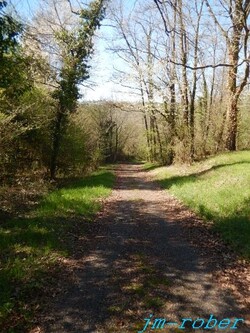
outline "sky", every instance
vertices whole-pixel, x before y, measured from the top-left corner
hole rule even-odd
[[[119,84],[114,82],[114,68],[124,68],[124,63],[114,53],[108,50],[110,44],[110,40],[112,40],[112,29],[104,25],[108,23],[106,19],[101,27],[95,40],[95,52],[92,61],[89,63],[92,65],[92,69],[90,71],[90,82],[94,82],[91,88],[87,89],[82,89],[86,99],[91,100],[106,99],[118,101],[126,99],[127,100],[134,100],[134,97],[129,94],[128,89],[126,89]]]
[[[18,15],[20,15],[22,19],[26,22],[26,20],[30,19],[34,14],[38,5],[42,0],[41,1],[37,0],[7,0],[8,6],[8,8],[14,9]]]
[[[113,53],[107,50],[109,46],[110,41],[113,37],[113,29],[107,26],[109,22],[106,18],[102,23],[101,27],[97,33],[97,37],[95,39],[95,51],[93,57],[90,62],[91,67],[90,72],[90,78],[87,82],[83,82],[85,87],[81,87],[80,89],[84,100],[93,101],[99,100],[130,101],[136,101],[138,98],[131,94],[127,88],[122,87],[119,83],[115,82],[113,76],[114,72],[114,68],[120,68],[124,67],[124,63]],[[9,0],[9,7],[15,9],[16,13],[20,15],[23,21],[27,23],[31,20],[37,9],[43,0]],[[129,6],[133,5],[136,0],[126,0],[127,5]]]

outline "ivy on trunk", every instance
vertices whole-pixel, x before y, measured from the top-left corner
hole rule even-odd
[[[52,137],[52,147],[50,171],[50,175],[53,180],[56,176],[58,156],[60,151],[60,145],[68,115],[76,110],[77,101],[80,96],[79,93],[79,84],[81,83],[89,77],[88,70],[89,68],[88,61],[93,51],[93,37],[95,32],[104,16],[105,9],[104,4],[105,0],[94,0],[89,4],[87,8],[74,13],[75,15],[79,15],[79,23],[77,28],[73,29],[69,29],[63,28],[55,33],[55,38],[62,52],[62,60],[61,69],[59,75],[59,84],[57,89],[53,92],[53,96],[57,104],[57,108]]]

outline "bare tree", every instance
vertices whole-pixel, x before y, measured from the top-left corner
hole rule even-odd
[[[231,150],[236,150],[237,144],[238,112],[239,114],[238,104],[239,98],[248,81],[249,73],[249,60],[248,47],[249,33],[248,20],[250,12],[250,0],[241,0],[221,1],[220,10],[223,10],[227,17],[229,22],[224,22],[220,20],[219,16],[208,0],[206,0],[207,7],[215,23],[218,27],[222,36],[226,41],[228,52],[228,60],[230,67],[228,71],[228,94],[229,99],[227,115],[226,149]]]
[[[140,10],[134,11],[126,14],[121,0],[116,7],[111,10],[111,19],[118,37],[118,43],[112,46],[112,50],[118,54],[127,63],[128,71],[126,77],[132,79],[131,89],[132,88],[139,92],[141,100],[148,145],[150,158],[152,160],[157,159],[158,154],[161,160],[163,159],[163,155],[161,137],[156,114],[157,110],[155,107],[155,96],[156,90],[155,77],[157,74],[155,61],[157,51],[155,48],[154,38],[157,38],[155,34],[155,27],[150,16],[146,14],[151,9],[144,7],[145,11]],[[128,81],[126,81],[126,86],[128,87]]]

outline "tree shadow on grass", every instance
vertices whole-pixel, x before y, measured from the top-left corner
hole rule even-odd
[[[238,162],[232,163],[227,163],[213,166],[207,169],[201,171],[188,174],[187,175],[175,176],[160,180],[160,184],[165,188],[168,189],[172,187],[174,185],[183,185],[187,183],[191,183],[199,179],[199,176],[202,176],[208,174],[213,171],[216,170],[230,166],[236,165],[249,164],[250,164],[250,162],[248,161],[242,161]]]
[[[194,318],[201,316],[207,317],[211,312],[220,318],[240,316],[238,307],[228,293],[219,295],[214,291],[214,286],[211,280],[207,278],[207,274],[216,273],[219,269],[215,266],[209,266],[204,265],[201,258],[185,241],[180,234],[185,218],[180,207],[171,207],[171,217],[168,221],[160,215],[162,210],[149,210],[150,201],[143,201],[119,200],[110,207],[108,216],[96,221],[94,231],[88,228],[78,215],[73,218],[58,215],[52,219],[31,220],[23,223],[22,227],[19,231],[19,243],[29,244],[38,250],[49,240],[48,244],[53,251],[60,251],[65,246],[71,254],[71,258],[82,261],[82,266],[74,271],[76,277],[75,281],[68,283],[67,293],[63,293],[53,304],[45,319],[46,332],[65,332],[74,333],[101,332],[99,328],[106,332],[138,332],[145,323],[144,319],[151,313],[159,317],[168,315],[168,319],[179,320],[190,314]],[[137,178],[124,175],[125,189],[150,189],[150,182],[146,181],[141,183]],[[67,266],[63,264],[65,273],[58,277],[60,283],[67,279]],[[37,226],[42,226],[48,230],[44,240],[41,232],[37,232]],[[152,198],[159,189],[151,186]],[[89,237],[80,242],[77,240],[89,232]],[[54,241],[55,233],[61,241]],[[30,222],[30,231],[25,234],[25,229],[29,227]],[[23,327],[13,332],[23,332]],[[63,233],[68,236],[62,238]],[[49,275],[50,271],[43,271]],[[248,332],[243,328],[241,332]],[[101,182],[99,177],[97,183]],[[173,305],[175,310],[171,310]]]
[[[249,211],[240,212],[233,214],[223,219],[215,215],[211,217],[215,221],[214,226],[214,230],[219,232],[224,240],[235,250],[241,255],[250,260],[250,213],[249,209],[250,205],[250,199],[244,201],[244,205]]]
[[[44,303],[48,303],[52,295],[56,295],[64,286],[72,284],[72,276],[70,266],[62,263],[59,259],[73,256],[76,249],[78,238],[86,236],[90,231],[91,224],[81,216],[69,217],[66,218],[64,217],[41,218],[12,219],[3,225],[0,230],[0,332],[11,333],[19,333],[28,332],[33,314],[37,312]],[[64,280],[59,282],[57,278],[61,278]]]
[[[90,196],[87,200],[84,196],[74,196],[74,193],[67,197],[67,190],[77,190],[101,186],[106,189],[111,189],[114,181],[114,174],[107,172],[100,173],[83,179],[75,179],[74,183],[69,183],[59,190],[54,191],[55,199],[52,192],[45,197],[39,206],[25,217],[19,218],[8,215],[0,225],[0,262],[1,266],[0,275],[0,332],[3,326],[5,332],[23,332],[27,327],[33,305],[37,306],[40,302],[39,297],[48,293],[53,285],[57,287],[57,282],[52,276],[55,271],[62,268],[63,264],[59,264],[57,258],[73,255],[79,238],[84,238],[92,227],[90,221],[101,205],[97,201],[99,194],[95,192],[87,191]],[[62,275],[66,283],[72,276],[67,271],[66,265]],[[12,319],[19,317],[18,323]],[[64,188],[65,192],[61,193]]]
[[[185,240],[182,233],[187,231],[184,226],[186,217],[181,206],[169,205],[167,219],[160,203],[157,209],[149,200],[133,200],[129,199],[109,202],[106,208],[109,214],[100,217],[95,223],[96,231],[89,235],[88,244],[83,252],[76,251],[74,258],[83,264],[75,272],[77,278],[75,282],[68,286],[67,293],[63,294],[52,304],[43,321],[46,332],[80,333],[95,332],[137,332],[142,329],[145,323],[144,319],[152,314],[156,317],[165,318],[171,321],[181,322],[182,318],[193,318],[202,317],[208,319],[212,312],[218,319],[237,317],[243,315],[229,292],[218,291],[208,274],[215,274],[222,269],[216,265],[205,265],[203,259]],[[122,177],[122,183],[118,186],[121,190],[146,189],[152,191],[151,196],[152,200],[159,189],[151,183],[128,174],[132,170],[128,169]],[[215,257],[220,265],[223,256]],[[194,331],[189,325],[185,331],[190,332]],[[246,328],[242,326],[241,332],[248,332]],[[225,262],[223,268],[227,267],[228,262]],[[204,237],[204,248],[207,241]],[[209,256],[211,250],[208,245]]]
[[[198,202],[194,204],[194,210],[202,217],[209,221],[214,221],[214,230],[220,232],[224,241],[228,242],[240,254],[250,259],[250,250],[249,246],[250,242],[250,198],[242,198],[240,205],[241,209],[231,213],[227,212],[226,214],[219,214],[216,210],[212,210],[204,204]],[[246,161],[214,166],[209,169],[200,172],[182,176],[174,176],[160,181],[161,186],[166,189],[170,189],[174,186],[180,188],[187,184],[199,186],[199,177],[209,173],[214,170],[221,169],[228,166],[247,164],[250,163]]]
[[[199,255],[181,236],[182,223],[185,218],[182,214],[180,207],[172,207],[172,218],[168,222],[156,212],[148,212],[148,202],[124,201],[114,207],[105,218],[95,222],[100,225],[98,231],[86,252],[81,259],[84,264],[76,273],[78,277],[77,282],[69,287],[67,294],[61,296],[54,304],[50,313],[45,316],[45,331],[50,333],[57,332],[70,333],[105,332],[137,332],[142,329],[145,324],[145,319],[151,314],[156,318],[165,318],[169,321],[174,321],[180,324],[183,318],[203,318],[208,319],[211,313],[220,319],[240,316],[240,311],[229,293],[216,290],[216,286],[208,275],[215,274],[218,270],[217,266],[206,266]],[[188,332],[194,332],[190,325],[184,330]],[[247,328],[241,327],[241,332],[247,332]],[[122,211],[123,215],[118,215]]]

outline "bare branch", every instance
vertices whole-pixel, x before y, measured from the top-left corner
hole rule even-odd
[[[223,35],[226,38],[227,42],[229,38],[227,33],[223,28],[219,22],[210,5],[208,1],[209,0],[205,0],[206,5],[208,9],[216,24],[219,28],[221,31]]]
[[[159,3],[162,4],[162,2],[158,0],[153,0],[156,5],[158,10],[160,14],[164,25],[165,31],[168,35],[169,34],[173,31],[171,30],[168,29],[166,20],[164,16],[164,14],[159,4]]]
[[[199,70],[209,68],[227,67],[234,67],[234,65],[225,63],[221,63],[213,65],[208,65],[193,67],[188,65],[184,65],[181,63],[176,62],[170,59],[168,59],[168,61],[178,66],[183,66],[189,69],[194,70]],[[245,59],[240,63],[236,66],[239,67],[244,63],[246,62],[249,63],[249,59]]]
[[[79,11],[76,11],[74,10],[72,5],[71,0],[67,0],[67,1],[69,4],[71,12],[76,15],[80,15]]]

